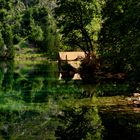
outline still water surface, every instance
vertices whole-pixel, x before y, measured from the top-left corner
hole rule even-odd
[[[138,140],[140,137],[140,112],[139,108],[135,108],[131,105],[129,105],[123,102],[125,96],[120,96],[108,98],[100,97],[99,100],[95,96],[99,95],[102,96],[105,94],[111,95],[115,92],[120,95],[126,93],[128,89],[127,85],[125,86],[113,84],[109,83],[104,85],[82,85],[81,81],[71,81],[66,85],[63,80],[59,80],[59,74],[57,68],[57,63],[53,62],[45,62],[41,63],[33,62],[0,62],[0,140],[125,140],[123,139],[132,140]]]

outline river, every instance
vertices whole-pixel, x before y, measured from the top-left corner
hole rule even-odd
[[[135,107],[126,100],[129,91],[130,92],[128,84],[123,84],[109,83],[89,85],[83,85],[80,80],[70,81],[66,85],[63,80],[60,80],[57,66],[57,62],[51,62],[45,61],[41,62],[33,61],[20,61],[16,62],[8,61],[6,62],[0,62],[0,140],[125,140],[123,139],[132,140],[138,140],[140,137],[140,109]]]

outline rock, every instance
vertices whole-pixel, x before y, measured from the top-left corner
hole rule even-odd
[[[133,96],[136,97],[140,97],[140,93],[133,93]]]

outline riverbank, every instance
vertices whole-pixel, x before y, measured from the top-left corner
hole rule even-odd
[[[38,52],[40,51],[36,48],[16,48],[15,52],[15,56],[14,60],[19,61],[29,60],[34,61],[39,60],[43,61],[41,60],[46,60],[47,58],[45,53]]]

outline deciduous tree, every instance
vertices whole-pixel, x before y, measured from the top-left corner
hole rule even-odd
[[[1,59],[13,59],[14,57],[14,53],[13,42],[14,34],[13,32],[15,23],[14,18],[14,2],[11,0],[6,0],[8,1],[2,0],[0,0],[0,45],[1,49],[0,52],[1,56],[0,54]]]
[[[90,32],[92,26],[90,26],[91,23],[94,17],[95,13],[98,14],[97,3],[98,5],[97,0],[57,0],[57,6],[55,9],[55,15],[58,25],[59,28],[60,26],[60,31],[62,35],[62,39],[64,42],[64,44],[74,47],[78,47],[84,51],[84,52],[89,53],[93,51],[94,49],[93,36],[93,32]]]
[[[140,43],[140,25],[139,27],[140,19],[140,4],[139,0],[132,1],[124,0],[123,1],[117,0],[116,1],[112,0],[106,0],[106,2],[105,6],[102,11],[103,18],[103,22],[100,34],[99,42],[100,44],[100,52],[103,57],[111,64],[111,70],[119,72],[125,71],[126,72],[134,71],[137,73],[139,70],[139,61]],[[135,76],[138,77],[140,76]]]

